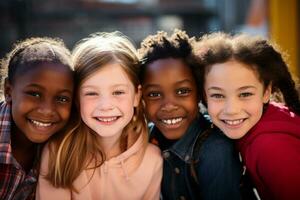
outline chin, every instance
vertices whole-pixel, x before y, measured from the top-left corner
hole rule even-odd
[[[241,139],[243,137],[244,137],[245,134],[240,134],[226,133],[224,130],[223,132],[228,138],[236,140]]]

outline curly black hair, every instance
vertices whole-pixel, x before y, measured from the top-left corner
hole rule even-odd
[[[245,34],[230,35],[220,32],[204,35],[196,45],[195,48],[196,55],[201,59],[201,63],[204,67],[200,68],[201,70],[200,86],[201,91],[204,91],[204,86],[205,76],[213,64],[226,62],[232,59],[246,64],[258,73],[258,77],[263,84],[265,89],[271,82],[272,86],[272,93],[281,93],[287,106],[291,108],[295,113],[300,114],[300,107],[299,94],[297,90],[296,84],[292,77],[291,73],[289,71],[288,66],[278,46],[263,38],[258,36],[252,36]]]
[[[156,32],[158,33],[154,35],[150,35],[142,41],[140,50],[138,48],[139,59],[141,63],[140,75],[139,76],[142,84],[143,83],[146,69],[148,65],[152,63],[157,60],[171,58],[180,59],[189,67],[190,67],[193,75],[197,84],[197,89],[199,84],[197,83],[199,79],[199,62],[193,51],[193,47],[196,42],[195,37],[189,37],[186,32],[181,30],[175,29],[170,37],[166,32],[162,31]]]

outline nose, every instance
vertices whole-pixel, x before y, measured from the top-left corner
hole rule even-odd
[[[50,116],[54,115],[55,111],[55,107],[54,102],[50,99],[46,99],[42,101],[39,106],[38,111],[40,113],[46,116]]]
[[[102,96],[99,98],[98,109],[105,111],[108,110],[112,110],[114,108],[113,101],[110,97],[106,96]]]
[[[233,98],[228,98],[226,102],[225,105],[224,113],[230,115],[238,114],[240,112],[241,108],[239,101],[238,101]]]
[[[166,97],[164,100],[163,104],[162,105],[161,110],[167,112],[171,112],[178,109],[178,106],[174,98],[172,97]]]

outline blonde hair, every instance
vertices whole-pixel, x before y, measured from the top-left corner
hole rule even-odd
[[[99,137],[79,118],[68,130],[60,142],[58,140],[51,142],[49,160],[54,161],[49,163],[49,173],[47,177],[52,184],[57,187],[69,188],[77,192],[73,185],[74,180],[78,177],[81,172],[86,169],[92,169],[94,170],[102,164],[106,158],[96,137]],[[72,53],[75,71],[76,95],[78,101],[78,91],[81,85],[87,78],[106,64],[114,62],[120,64],[133,84],[137,92],[140,84],[138,76],[139,72],[139,64],[136,49],[127,37],[119,32],[111,33],[95,33],[86,38],[81,40],[75,47]],[[143,105],[140,103],[134,110],[134,116],[124,130],[121,136],[121,148],[124,152],[127,148],[127,138],[128,134],[143,135],[144,143],[144,152],[148,139],[148,129],[143,110]]]

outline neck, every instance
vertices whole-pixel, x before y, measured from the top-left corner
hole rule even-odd
[[[30,169],[31,169],[34,161],[35,154],[36,144],[32,142],[26,137],[24,133],[13,124],[11,134],[11,141],[12,153],[14,157],[17,161],[22,167],[26,172]]]
[[[122,153],[120,145],[120,137],[116,138],[110,137],[100,137],[99,139],[101,146],[103,149],[107,160],[108,160],[113,157],[120,155]]]
[[[11,141],[12,149],[22,149],[23,151],[32,150],[34,148],[35,144],[36,143],[31,142],[22,131],[18,128],[17,128],[15,124],[12,125],[11,134]]]

